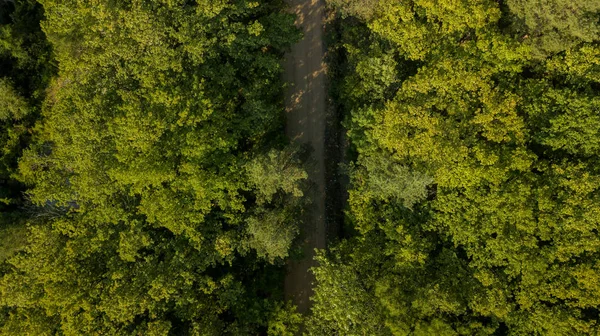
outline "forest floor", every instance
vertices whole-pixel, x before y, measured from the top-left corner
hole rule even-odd
[[[309,299],[312,294],[312,285],[314,278],[309,268],[316,266],[314,258],[316,248],[325,249],[327,232],[325,210],[325,192],[326,188],[325,169],[325,133],[327,118],[327,95],[324,39],[323,32],[325,5],[323,0],[285,0],[296,17],[296,25],[302,29],[304,36],[300,42],[293,46],[291,52],[286,54],[284,62],[285,71],[283,76],[285,82],[289,83],[285,96],[287,120],[286,125],[286,134],[293,141],[300,144],[308,144],[312,149],[313,164],[309,167],[309,177],[312,187],[307,195],[311,201],[304,214],[302,232],[302,248],[303,254],[301,259],[292,259],[288,262],[284,288],[286,298],[296,304],[300,313],[306,314],[310,307]]]

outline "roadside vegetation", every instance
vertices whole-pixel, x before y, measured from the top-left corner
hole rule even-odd
[[[600,1],[543,0],[535,1],[438,0],[387,1],[329,0],[339,17],[337,39],[329,49],[339,54],[335,72],[342,77],[337,87],[337,100],[343,110],[349,141],[349,197],[344,234],[346,238],[320,258],[320,266],[314,270],[317,280],[312,319],[306,324],[311,335],[594,335],[599,333],[600,279],[600,182],[599,159]]]
[[[302,316],[282,295],[286,261],[298,253],[309,185],[306,162],[311,150],[291,145],[284,135],[282,55],[302,37],[282,0],[149,0],[102,1],[0,0],[0,335],[296,335],[301,329],[310,336],[395,335],[599,335],[600,323],[600,0],[327,0],[336,17],[329,46],[330,93],[350,143],[341,170],[348,178],[348,200],[327,200],[333,205],[346,204],[345,214],[326,214],[331,219],[343,222],[327,251],[318,251],[311,316]],[[336,187],[327,195],[346,195]]]
[[[283,108],[280,60],[285,50],[300,38],[291,15],[283,13],[281,1],[47,1],[18,0],[3,3],[0,33],[0,90],[2,209],[0,256],[0,335],[213,335],[288,334],[297,328],[300,316],[282,299],[283,262],[298,233],[296,215],[302,206],[306,175],[297,149],[288,145],[283,133]]]

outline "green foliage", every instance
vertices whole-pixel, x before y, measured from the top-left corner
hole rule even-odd
[[[4,79],[0,79],[0,120],[5,122],[11,120],[19,120],[23,118],[29,111],[27,104],[23,98],[15,91],[12,84],[8,80]]]
[[[8,180],[14,171],[16,164],[16,160],[21,150],[21,142],[27,131],[28,122],[24,119],[31,110],[24,98],[18,94],[9,80],[0,78],[0,127],[3,131],[0,135],[0,144],[1,148],[0,157],[0,179]],[[8,190],[4,192],[0,192],[0,197],[4,197],[9,196],[10,192]]]
[[[48,63],[51,57],[51,53],[49,45],[39,26],[39,22],[43,13],[41,7],[37,2],[28,0],[18,0],[0,3],[0,186],[0,211],[9,217],[19,212],[18,207],[24,203],[22,195],[24,188],[14,177],[17,169],[17,162],[23,151],[30,141],[30,132],[39,117],[39,109],[47,82],[54,72],[53,67]]]
[[[260,154],[255,157],[244,166],[248,179],[250,187],[255,190],[257,207],[254,214],[247,218],[248,247],[256,251],[257,255],[272,263],[288,256],[288,252],[299,232],[297,219],[303,204],[302,200],[307,174],[303,168],[299,156],[298,148],[290,146],[282,150],[272,149],[265,154]]]
[[[536,1],[518,0],[508,0],[507,5],[510,12],[514,17],[512,29],[523,39],[532,45],[538,57],[542,57],[571,48],[573,46],[582,42],[592,42],[600,39],[600,28],[597,23],[600,18],[600,0],[540,0]]]
[[[0,264],[14,255],[14,254],[23,249],[26,244],[28,228],[20,223],[13,223],[14,219],[3,213],[0,222]]]
[[[302,197],[303,195],[301,182],[306,180],[308,176],[306,171],[302,169],[297,150],[291,146],[282,151],[272,149],[265,155],[258,156],[251,161],[245,166],[250,183],[256,190],[258,196],[257,201],[259,204],[263,204],[272,202],[274,197],[279,191],[289,194],[294,197]]]
[[[286,258],[291,247],[299,231],[299,215],[305,202],[303,198],[303,189],[307,189],[306,180],[308,176],[299,157],[299,148],[291,145],[282,150],[272,149],[265,154],[258,155],[245,165],[245,170],[251,187],[255,190],[257,207],[254,214],[247,218],[248,247],[255,250],[258,256],[267,260],[272,263],[276,260]]]
[[[427,186],[433,183],[433,179],[426,175],[412,170],[405,166],[400,165],[392,161],[389,156],[377,153],[373,155],[359,158],[358,162],[363,165],[364,170],[359,172],[355,172],[356,179],[354,188],[359,189],[361,185],[360,179],[365,177],[366,179],[362,193],[371,198],[380,198],[384,200],[389,199],[393,201],[401,202],[405,207],[410,208],[416,203],[426,198],[427,194]]]
[[[297,218],[294,213],[289,211],[276,209],[277,210],[260,210],[253,216],[247,218],[247,231],[249,235],[248,242],[249,247],[255,250],[258,256],[267,260],[272,263],[275,259],[287,257],[291,246],[299,231],[298,226]]]
[[[508,1],[513,17],[495,1],[416,0],[403,2],[381,1],[373,15],[344,18],[338,46],[347,58],[340,97],[347,116],[345,123],[356,158],[351,173],[348,218],[356,236],[342,242],[334,256],[322,257],[318,268],[312,334],[427,335],[596,335],[600,330],[598,322],[599,293],[598,258],[600,251],[600,172],[598,168],[597,123],[598,49],[597,43],[597,2]],[[506,23],[522,24],[524,38],[505,28]],[[368,80],[371,73],[385,73],[382,81]],[[372,330],[374,320],[382,329]],[[364,306],[367,301],[373,315]]]
[[[303,320],[302,314],[296,312],[296,307],[289,303],[284,304],[277,304],[269,317],[268,328],[267,334],[274,336],[295,336],[299,330]]]
[[[350,336],[357,335],[391,335],[384,324],[384,317],[382,307],[369,290],[368,277],[355,265],[345,265],[337,261],[331,261],[320,254],[317,258],[320,266],[313,269],[318,286],[312,298],[314,305],[312,309],[313,314],[306,324],[308,335],[346,335]]]
[[[44,97],[44,92],[48,82],[55,72],[53,64],[51,48],[39,25],[44,15],[43,7],[36,1],[32,0],[4,1],[1,8],[0,27],[0,77],[9,77],[23,97],[34,101],[37,106]]]
[[[534,138],[536,142],[553,150],[562,150],[574,155],[593,156],[600,154],[597,133],[600,129],[600,119],[596,112],[600,107],[600,100],[593,92],[579,92],[570,88],[553,88],[548,82],[538,81],[533,83],[532,82],[527,104],[523,108],[534,123],[536,134]]]
[[[327,0],[328,4],[332,6],[341,12],[345,16],[355,16],[363,19],[367,19],[371,18],[374,14],[380,1],[381,0]]]
[[[41,25],[53,48],[59,71],[49,84],[42,97],[41,121],[35,128],[34,141],[19,160],[18,179],[27,184],[31,227],[26,248],[4,261],[0,281],[0,334],[130,335],[250,335],[285,326],[293,331],[298,320],[290,307],[277,306],[282,294],[270,279],[282,271],[264,261],[285,256],[297,230],[291,214],[296,211],[302,195],[300,182],[307,177],[291,148],[261,155],[265,148],[283,147],[273,135],[281,130],[281,55],[300,35],[293,25],[293,16],[283,13],[280,2],[151,1],[101,2],[78,1],[64,2],[42,1],[44,18]],[[9,64],[21,64],[16,49],[10,51]],[[249,252],[249,235],[261,258]],[[24,85],[12,77],[17,92]],[[262,226],[262,214],[270,220]]]

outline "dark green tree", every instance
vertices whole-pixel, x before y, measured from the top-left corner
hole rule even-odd
[[[276,135],[282,130],[281,71],[280,60],[284,52],[299,36],[291,15],[283,13],[281,2],[149,1],[101,2],[77,1],[64,2],[42,1],[45,17],[41,27],[53,46],[60,73],[49,84],[41,112],[43,120],[35,129],[34,142],[19,161],[19,179],[28,185],[32,216],[26,250],[5,260],[0,281],[0,333],[8,335],[36,334],[101,335],[249,335],[288,327],[293,331],[299,317],[281,301],[280,268],[272,266],[247,247],[250,230],[264,227],[261,219],[251,220],[266,207],[275,214],[290,211],[302,193],[294,183],[304,176],[297,160],[273,169],[298,175],[290,190],[287,178],[273,176],[278,202],[262,203],[265,191],[246,167],[247,162],[262,162],[264,149],[285,147]],[[266,236],[281,247],[275,256],[285,256],[290,236]],[[286,217],[275,221],[295,234],[295,224]]]

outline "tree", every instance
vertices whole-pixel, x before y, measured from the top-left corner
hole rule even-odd
[[[257,203],[262,204],[274,202],[278,192],[282,192],[296,198],[303,197],[302,186],[302,182],[308,178],[307,172],[302,167],[302,163],[298,156],[299,155],[298,148],[290,146],[281,151],[272,149],[264,155],[259,155],[245,165],[250,184],[256,190],[257,196]]]
[[[268,335],[287,336],[291,336],[296,335],[300,328],[303,318],[301,314],[296,312],[295,306],[288,302],[286,305],[278,304],[273,311],[268,324]]]
[[[332,255],[321,256],[313,311],[316,334],[471,335],[594,335],[599,332],[598,315],[597,257],[600,250],[598,194],[600,173],[597,168],[596,121],[598,77],[595,38],[578,34],[597,21],[595,3],[508,2],[508,8],[518,12],[517,6],[539,6],[522,11],[541,32],[520,40],[503,29],[507,10],[494,1],[414,1],[380,1],[373,16],[345,19],[337,44],[347,58],[340,97],[344,109],[353,156],[347,215],[348,237]],[[376,72],[393,63],[386,83],[367,80],[364,64],[375,65]],[[562,49],[551,49],[553,41],[546,40],[560,23],[571,26],[557,33]],[[568,5],[573,11],[547,11]],[[382,329],[373,330],[372,320]],[[383,54],[392,60],[381,62]],[[350,291],[334,291],[342,286]]]
[[[278,210],[259,210],[256,215],[252,216],[247,219],[248,244],[250,248],[254,249],[259,257],[263,258],[273,263],[275,259],[282,259],[286,258],[294,240],[299,232],[298,224],[295,219],[297,214],[289,211],[276,209]]]
[[[385,326],[384,321],[383,309],[378,301],[369,290],[369,284],[364,281],[368,279],[362,271],[353,264],[347,265],[342,263],[334,257],[332,261],[321,254],[317,258],[320,266],[313,269],[318,285],[315,289],[315,295],[310,299],[314,302],[312,310],[313,314],[306,324],[309,335],[390,335],[389,329]]]
[[[18,0],[1,4],[0,25],[0,170],[0,215],[6,220],[24,217],[18,208],[27,202],[22,198],[25,187],[16,180],[17,162],[23,151],[29,144],[31,131],[39,117],[39,110],[48,81],[54,73],[54,69],[51,63],[51,49],[39,26],[39,22],[43,14],[41,7],[36,1]]]
[[[328,0],[328,3],[333,6],[338,10],[345,16],[355,16],[362,19],[370,19],[375,13],[377,9],[377,5],[379,4],[380,0]]]
[[[507,5],[513,19],[512,28],[515,34],[532,46],[536,57],[544,57],[570,48],[583,42],[591,42],[600,39],[600,30],[598,23],[600,12],[600,0],[581,0],[577,1],[551,0],[528,1],[522,0],[508,0]]]
[[[300,158],[300,149],[294,146],[289,146],[281,150],[271,149],[265,154],[259,154],[246,164],[245,168],[250,187],[255,190],[257,207],[254,214],[247,219],[248,246],[256,252],[258,256],[267,260],[272,263],[277,259],[281,260],[287,257],[290,249],[299,231],[299,223],[297,219],[305,203],[303,190],[307,188],[306,180],[308,176]]]
[[[412,170],[405,166],[400,165],[394,162],[387,156],[382,153],[376,153],[370,156],[360,157],[357,161],[365,168],[354,171],[355,183],[355,189],[361,189],[363,195],[368,193],[370,198],[379,198],[402,203],[405,207],[410,208],[416,203],[427,197],[427,187],[433,183],[433,179],[426,175]],[[364,188],[361,187],[360,179],[365,179]]]
[[[15,171],[16,165],[16,161],[22,149],[21,143],[26,135],[28,123],[24,119],[30,111],[28,104],[15,90],[12,84],[8,79],[0,78],[0,127],[2,131],[0,138],[1,151],[0,158],[0,181],[4,186],[0,192],[0,196],[1,202],[7,205],[14,202],[18,199],[14,189],[10,185],[11,176]]]
[[[34,141],[19,161],[19,179],[30,187],[27,194],[34,208],[61,210],[50,216],[32,218],[26,250],[7,259],[0,278],[0,329],[3,334],[20,334],[150,335],[154,334],[231,335],[255,334],[267,331],[281,299],[280,288],[270,280],[282,271],[247,251],[248,222],[266,206],[256,200],[264,196],[244,167],[262,149],[284,145],[272,134],[281,128],[280,59],[286,49],[299,37],[291,15],[284,14],[280,2],[130,1],[120,3],[77,1],[67,3],[42,0],[45,18],[41,26],[53,47],[60,74],[50,82],[41,112],[43,120],[35,129]],[[287,210],[276,194],[266,207],[276,213]],[[303,178],[302,170],[289,165],[284,168]]]

